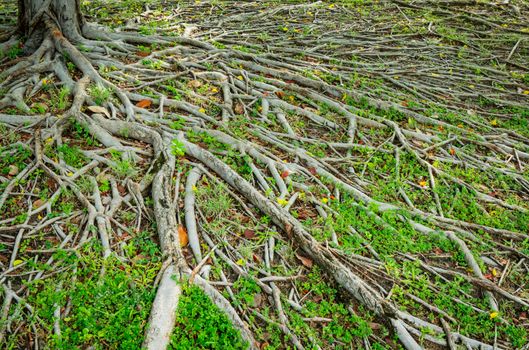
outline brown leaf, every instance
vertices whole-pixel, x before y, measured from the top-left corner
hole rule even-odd
[[[255,236],[255,232],[254,230],[246,229],[244,232],[244,237],[247,239],[251,239],[255,238],[256,234]]]
[[[18,174],[19,172],[19,168],[15,165],[10,165],[9,167],[9,171],[8,175],[10,176],[14,176]]]
[[[148,99],[143,99],[136,103],[136,105],[137,107],[142,108],[146,108],[152,105],[152,101]]]
[[[317,171],[315,167],[310,167],[308,168],[309,172],[313,175],[316,175],[317,173]]]
[[[283,99],[285,95],[286,94],[282,91],[276,91],[275,93],[278,98]]]
[[[137,55],[141,57],[145,57],[149,56],[150,53],[148,52],[143,51],[139,51],[138,50]]]
[[[238,103],[236,103],[234,108],[234,112],[238,115],[240,115],[244,113],[244,108],[242,104]]]
[[[313,261],[311,259],[301,256],[298,254],[296,254],[296,257],[300,260],[302,264],[308,268],[311,268],[313,264]]]
[[[34,200],[33,205],[34,209],[41,207],[45,202],[41,199],[39,199],[35,201]]]
[[[254,296],[253,302],[253,306],[256,307],[257,307],[261,306],[263,299],[263,295],[260,293],[256,293]]]
[[[287,170],[283,171],[281,174],[281,178],[285,179],[286,178],[290,175],[290,172]]]
[[[95,113],[103,114],[109,118],[110,118],[110,114],[106,108],[99,106],[95,106],[96,105],[92,106],[88,106],[87,109],[92,112]]]
[[[451,155],[455,155],[456,152],[454,148],[450,148],[449,151],[449,152]]]
[[[382,326],[381,324],[373,322],[371,322],[370,321],[369,326],[372,330],[377,330],[381,328]]]
[[[187,232],[185,228],[181,225],[179,225],[178,228],[178,233],[180,244],[181,248],[182,247],[186,246],[189,242]]]
[[[190,80],[187,85],[190,87],[194,88],[198,88],[198,87],[202,86],[202,82],[201,82],[198,80]]]

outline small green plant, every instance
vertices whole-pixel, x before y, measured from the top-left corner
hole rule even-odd
[[[99,84],[96,85],[92,85],[88,90],[90,95],[94,100],[96,104],[101,106],[102,105],[110,99],[111,95],[111,90]]]
[[[185,155],[185,151],[186,149],[184,143],[176,139],[175,138],[172,142],[172,147],[171,149],[173,154],[178,157],[181,157]]]

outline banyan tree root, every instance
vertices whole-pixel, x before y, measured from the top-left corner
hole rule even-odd
[[[461,250],[475,277],[466,277],[475,288],[486,295],[491,311],[496,313],[505,298],[524,308],[528,301],[487,281],[468,244],[485,244],[506,249],[519,258],[524,254],[494,237],[523,241],[525,234],[449,218],[435,190],[439,183],[475,192],[481,206],[494,205],[506,210],[528,211],[522,203],[512,204],[437,168],[436,161],[496,171],[520,186],[521,197],[529,192],[528,180],[522,175],[529,158],[529,140],[514,132],[484,135],[457,126],[461,134],[442,140],[415,127],[457,128],[449,124],[398,104],[362,94],[357,89],[306,77],[307,62],[291,57],[291,51],[284,49],[284,56],[244,53],[190,38],[194,32],[187,31],[185,37],[141,36],[132,33],[107,31],[87,23],[79,11],[79,1],[47,0],[20,2],[18,37],[25,37],[24,49],[28,55],[0,73],[2,91],[8,91],[0,100],[0,108],[15,106],[28,115],[31,109],[26,103],[28,91],[33,97],[42,87],[42,75],[70,88],[73,104],[64,116],[0,115],[0,121],[10,129],[29,131],[29,139],[16,145],[29,152],[33,160],[21,171],[0,179],[7,183],[0,197],[0,210],[9,198],[20,195],[18,186],[39,170],[57,186],[49,201],[34,208],[30,199],[26,219],[22,224],[10,217],[1,220],[0,235],[12,235],[9,263],[0,279],[5,287],[1,338],[10,326],[9,310],[18,302],[30,313],[31,309],[18,294],[27,290],[8,287],[9,273],[25,267],[26,263],[16,264],[22,240],[49,228],[62,240],[61,248],[75,249],[88,240],[95,226],[105,259],[116,253],[115,234],[129,230],[114,216],[123,207],[133,208],[138,214],[136,226],[141,228],[143,217],[153,217],[164,261],[143,344],[146,349],[167,348],[174,326],[182,282],[188,279],[201,288],[225,314],[251,348],[258,348],[248,316],[235,302],[230,286],[233,275],[251,279],[266,293],[279,314],[277,322],[254,310],[259,319],[278,326],[295,348],[304,347],[283,310],[287,305],[299,311],[304,305],[278,285],[294,277],[272,276],[266,269],[284,257],[275,255],[275,237],[264,243],[265,269],[251,263],[248,268],[234,262],[237,250],[223,245],[219,250],[202,225],[206,220],[198,210],[195,190],[204,175],[226,185],[250,218],[263,213],[283,232],[282,240],[315,263],[352,302],[363,306],[388,325],[407,349],[421,349],[422,339],[442,345],[457,342],[471,348],[507,348],[502,344],[489,345],[401,311],[390,299],[387,285],[373,277],[380,276],[398,286],[403,281],[378,271],[383,265],[376,250],[369,248],[372,256],[354,264],[354,256],[336,252],[341,242],[334,231],[332,243],[319,241],[291,212],[302,192],[323,218],[333,215],[333,209],[317,200],[307,185],[291,179],[289,174],[300,174],[319,189],[339,200],[340,193],[351,195],[374,223],[395,230],[383,217],[386,212],[397,213],[397,217],[429,235],[439,230]],[[431,213],[415,206],[402,188],[397,189],[403,203],[374,200],[367,189],[370,181],[363,172],[346,174],[338,164],[349,161],[354,150],[395,155],[397,169],[404,151],[427,171],[434,209]],[[53,159],[42,153],[42,145],[48,142],[60,146],[69,119],[84,125],[105,149],[84,149],[82,153],[92,161],[79,169],[71,166],[60,157]],[[166,80],[192,75],[191,86],[200,78],[212,85],[223,97],[213,102],[220,111],[214,115],[197,104],[208,98],[195,93],[191,102],[174,99],[155,89]],[[119,150],[123,161],[148,161],[144,176],[139,182],[110,180],[111,198],[107,202],[98,189],[96,178],[117,165],[109,150]],[[82,207],[70,217],[81,217],[82,233],[74,238],[63,231],[65,217],[34,219],[51,210],[53,200],[66,190],[72,190]],[[245,157],[255,182],[248,181],[222,158],[226,150],[209,151],[195,137],[202,132]],[[180,246],[179,186],[177,165],[184,159],[194,163],[185,180],[183,208],[191,255]],[[170,46],[149,54],[149,59],[160,63],[161,71],[118,60],[121,56],[139,60],[136,44]],[[397,111],[414,121],[400,124],[345,102],[363,100],[371,110]],[[90,82],[112,91],[116,98],[101,108],[86,91]],[[241,136],[231,124],[240,114],[252,119],[250,136]],[[228,269],[220,271],[221,281],[208,281],[207,268],[219,258]],[[309,11],[320,3],[267,11],[259,17],[273,16],[284,11]],[[319,158],[307,149],[309,145],[325,143],[333,152]],[[302,134],[291,116],[304,117],[314,132]],[[441,280],[461,274],[421,265]],[[86,196],[75,182],[87,175],[94,190]],[[389,134],[383,142],[371,141],[365,130]],[[311,60],[342,62],[321,54],[316,46]],[[449,342],[421,333],[421,328],[430,328],[438,335],[446,334]],[[350,79],[345,71],[328,71],[338,82]],[[464,145],[480,146],[484,156],[464,150]],[[433,101],[435,88],[427,87],[421,97]],[[64,56],[73,62],[77,75],[69,74]],[[117,66],[118,70],[103,76],[98,68]],[[314,111],[322,103],[333,117]],[[325,139],[327,133],[346,136],[336,141]],[[259,107],[255,115],[247,111],[259,100]],[[445,311],[421,302],[442,316]],[[209,246],[215,253],[204,255],[201,250]],[[43,278],[43,274],[30,272],[31,279]],[[226,290],[227,297],[218,291],[216,282]],[[488,232],[492,237],[477,236],[478,231]],[[179,76],[170,70],[175,67],[183,69]],[[214,72],[205,68],[203,63],[212,63]],[[144,198],[152,197],[152,210]],[[140,141],[142,146],[131,145],[131,140]],[[461,154],[461,159],[451,158],[452,153]],[[408,86],[386,76],[401,87]],[[232,18],[250,18],[245,13]],[[515,268],[525,268],[522,259]],[[171,55],[181,55],[187,59],[176,59]],[[149,96],[134,92],[143,89]],[[55,317],[65,317],[59,309]],[[427,185],[414,185],[423,191]],[[488,312],[470,304],[481,313]],[[326,63],[319,66],[327,71]]]

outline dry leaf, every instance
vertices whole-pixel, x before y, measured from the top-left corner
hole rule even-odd
[[[9,171],[8,175],[10,176],[14,176],[18,174],[19,172],[19,170],[17,166],[15,165],[10,165],[9,167]]]
[[[145,57],[149,56],[150,53],[148,52],[143,51],[139,51],[138,50],[137,55],[141,57]]]
[[[244,232],[244,237],[247,239],[251,239],[255,238],[255,232],[254,230],[246,229]]]
[[[94,113],[98,113],[103,114],[109,118],[110,118],[110,114],[106,108],[99,106],[88,106],[87,109],[92,112]]]
[[[39,199],[33,202],[33,206],[35,209],[41,207],[45,202],[41,199]]]
[[[282,91],[276,91],[275,93],[278,98],[283,99],[285,95],[286,94]]]
[[[188,82],[188,86],[193,88],[197,88],[203,85],[202,84],[199,80],[192,80]]]
[[[152,101],[148,99],[143,99],[136,103],[136,105],[137,107],[142,108],[146,108],[152,105]]]
[[[456,152],[454,148],[450,148],[449,151],[449,152],[451,155],[455,155]]]
[[[283,178],[283,179],[288,177],[290,174],[291,173],[287,170],[283,171],[281,174],[281,178]]]
[[[186,246],[189,242],[187,232],[185,228],[181,225],[179,225],[178,228],[178,233],[180,244],[181,248],[182,247]]]
[[[313,175],[316,175],[317,173],[317,171],[315,167],[310,167],[308,168],[309,172]]]
[[[235,113],[238,115],[240,115],[244,113],[244,106],[243,108],[242,104],[236,103],[234,109]]]
[[[313,261],[311,259],[301,256],[297,254],[296,255],[296,256],[301,262],[305,267],[310,268],[312,267],[313,263]]]

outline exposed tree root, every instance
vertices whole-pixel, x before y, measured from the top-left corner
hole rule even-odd
[[[507,110],[468,110],[468,118],[456,119],[451,113],[465,111],[472,98],[462,85],[469,70],[483,68],[486,80],[504,84],[504,90],[479,82],[480,94],[506,108],[519,108],[528,101],[517,91],[528,88],[518,80],[512,83],[504,71],[494,79],[492,68],[470,61],[454,65],[455,74],[421,80],[415,70],[399,67],[389,48],[406,44],[402,38],[387,36],[388,44],[366,32],[352,38],[340,30],[299,38],[299,47],[290,47],[279,34],[267,52],[260,52],[257,38],[252,34],[246,51],[229,42],[238,30],[236,24],[257,14],[233,13],[209,28],[186,30],[184,37],[141,36],[134,33],[105,31],[85,23],[78,34],[67,33],[43,12],[37,19],[44,24],[39,45],[26,57],[6,66],[0,74],[0,122],[8,133],[25,135],[17,140],[1,139],[1,157],[28,156],[0,175],[0,236],[5,247],[0,278],[4,296],[0,318],[0,342],[28,322],[14,316],[34,312],[25,299],[29,292],[24,283],[54,276],[29,266],[42,261],[54,271],[53,249],[79,249],[94,236],[100,240],[103,259],[115,256],[123,260],[123,234],[131,235],[153,222],[164,261],[143,342],[145,349],[165,349],[170,342],[183,283],[197,284],[227,316],[249,347],[259,349],[263,342],[255,333],[263,324],[276,326],[290,345],[303,350],[316,335],[299,334],[290,311],[303,315],[307,308],[294,281],[304,276],[296,274],[281,276],[278,271],[303,271],[314,263],[354,307],[368,313],[391,330],[406,349],[462,345],[474,349],[509,349],[505,336],[494,343],[455,329],[461,315],[414,295],[409,286],[420,280],[425,297],[443,293],[446,284],[460,293],[451,300],[486,319],[505,323],[509,309],[518,315],[528,310],[527,283],[519,285],[505,275],[527,273],[527,234],[521,221],[510,225],[492,220],[475,221],[453,213],[463,194],[475,199],[471,207],[487,218],[502,213],[517,220],[527,219],[529,192],[529,135],[497,126],[498,119],[508,122]],[[222,218],[235,232],[220,236],[208,226],[215,217],[200,211],[205,201],[196,194],[205,181],[213,181],[218,192],[227,192],[233,211],[248,221]],[[383,253],[372,246],[377,230],[400,238],[402,230],[412,232],[405,244],[422,241],[454,246],[457,253],[413,251]],[[36,114],[29,98],[45,94],[50,87],[67,87],[71,106],[60,113]],[[275,311],[266,315],[256,306],[246,311],[231,288],[241,279],[249,280],[261,289],[263,301]],[[303,19],[317,9],[329,17],[335,10],[318,3],[281,6],[259,13],[256,18],[269,18],[294,11]],[[362,58],[372,55],[361,50],[354,70],[348,66],[347,50],[372,42],[376,54],[389,56],[388,69],[382,70]],[[396,86],[376,94],[366,93],[356,86],[354,72],[376,76]],[[75,125],[94,141],[93,147],[82,146],[74,161],[67,152]],[[348,209],[372,223],[373,232],[336,224]],[[248,258],[237,245],[255,238],[254,227],[283,232],[260,240]],[[75,198],[74,210],[56,216],[56,202],[68,192]],[[54,236],[55,248],[26,247],[41,234]],[[415,48],[453,56],[451,49],[429,46],[426,40],[414,42]],[[56,305],[54,331],[60,338],[61,324],[68,310]],[[494,29],[497,25],[471,12],[464,16]],[[425,104],[415,108],[409,100],[400,103],[406,90]],[[447,109],[446,119],[426,111],[429,105]],[[407,293],[417,306],[405,311],[400,296]],[[159,49],[140,54],[139,45],[161,45]],[[319,42],[337,46],[335,53],[319,50]],[[412,275],[400,274],[396,266],[412,265]],[[134,221],[125,224],[119,212],[133,213]],[[45,184],[50,193],[42,200],[36,190]],[[391,194],[378,192],[384,183],[393,183]],[[35,331],[34,346],[42,346],[45,340]],[[210,40],[188,36],[208,31]],[[379,340],[376,333],[363,339],[364,344]],[[434,71],[437,60],[418,68]],[[514,47],[505,61],[511,62],[519,49]],[[347,243],[352,236],[358,245],[353,250]],[[97,88],[110,95],[100,101]],[[229,30],[223,35],[217,29],[227,24]],[[12,116],[13,106],[25,115]],[[387,159],[373,166],[373,157]],[[79,233],[69,230],[72,223],[80,228]],[[327,319],[313,317],[304,324]],[[526,75],[528,69],[513,61]]]

